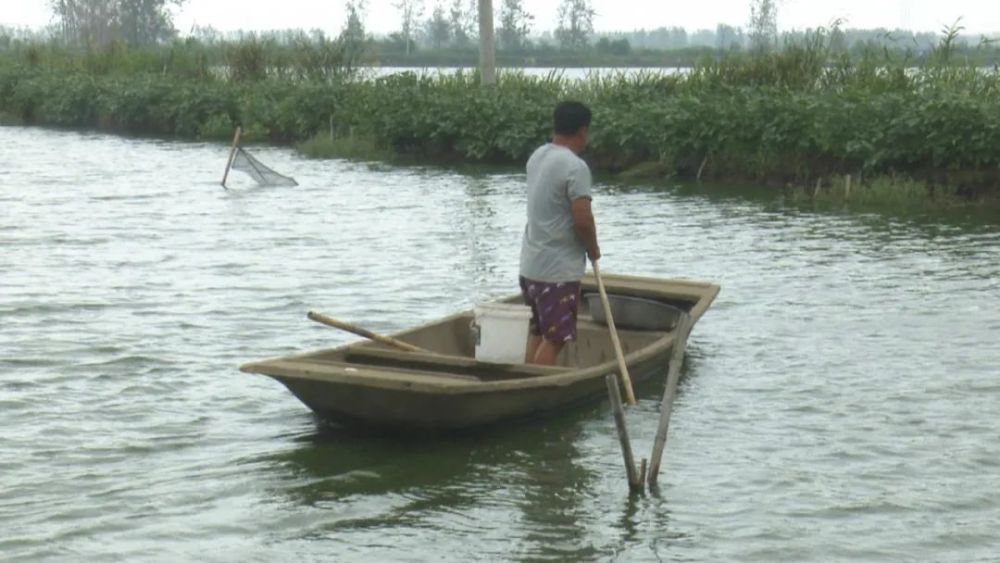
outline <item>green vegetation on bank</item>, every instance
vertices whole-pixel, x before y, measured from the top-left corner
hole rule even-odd
[[[828,33],[822,31],[774,53],[729,53],[702,59],[690,72],[677,74],[650,72],[572,80],[556,74],[534,79],[515,72],[502,73],[496,87],[481,87],[474,72],[428,75],[409,73],[373,78],[357,72],[340,42],[302,35],[301,40],[279,44],[252,38],[208,48],[193,40],[152,48],[129,48],[119,45],[79,52],[50,44],[23,44],[0,50],[0,119],[10,122],[198,139],[228,139],[236,125],[242,125],[249,140],[297,144],[304,153],[315,156],[344,155],[353,157],[407,155],[421,159],[521,163],[548,134],[551,109],[558,99],[575,98],[589,103],[596,110],[589,159],[598,170],[615,173],[744,180],[774,184],[830,193],[847,174],[853,176],[852,198],[869,197],[877,187],[891,198],[916,192],[935,198],[998,198],[1000,181],[1000,73],[957,60],[950,35],[921,63],[885,50],[853,56],[831,50]]]

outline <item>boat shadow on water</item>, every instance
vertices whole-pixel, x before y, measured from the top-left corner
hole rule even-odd
[[[435,431],[416,429],[409,431],[335,423],[313,415],[314,431],[293,438],[293,448],[254,460],[269,465],[284,475],[292,486],[286,489],[291,499],[309,505],[353,495],[371,495],[390,494],[475,480],[505,467],[528,472],[534,463],[544,463],[561,449],[560,459],[573,460],[573,444],[587,421],[599,416],[600,406],[591,405],[589,409],[568,411],[551,416],[523,419],[507,424],[489,426],[466,430]]]

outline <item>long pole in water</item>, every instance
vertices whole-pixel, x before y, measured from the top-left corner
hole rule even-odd
[[[630,376],[624,356],[620,341],[612,315],[609,301],[597,261],[591,260],[592,266],[597,283],[604,311],[612,342],[618,363],[621,380],[625,391],[626,402],[630,405],[635,405],[636,401],[633,390]]]
[[[644,487],[643,476],[636,468],[626,424],[624,410],[618,385],[614,375],[607,375],[605,379],[608,390],[610,402],[615,421],[623,456],[629,488],[632,493],[642,492]],[[645,459],[642,464],[645,465]]]
[[[235,133],[231,149],[223,178],[221,184],[224,189],[228,189],[226,186],[226,181],[238,148],[241,135],[241,127],[237,127]]]
[[[673,402],[676,394],[688,336],[691,329],[691,317],[686,313],[681,316],[677,328],[668,373],[667,382],[662,401],[659,422],[647,476],[649,485],[651,489],[656,486],[660,464],[666,442]]]

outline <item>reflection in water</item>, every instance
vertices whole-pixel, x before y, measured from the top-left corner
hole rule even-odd
[[[308,506],[316,506],[360,495],[380,495],[390,493],[402,493],[412,489],[421,490],[439,489],[446,486],[457,477],[467,473],[471,464],[470,455],[474,446],[467,438],[439,439],[416,436],[398,438],[377,433],[365,433],[353,428],[333,427],[317,420],[317,433],[296,437],[293,449],[266,455],[255,461],[271,467],[281,478],[281,484],[275,492],[288,496],[290,500]]]
[[[515,490],[521,495],[518,507],[522,516],[521,527],[524,533],[512,547],[513,555],[519,559],[530,558],[577,560],[591,559],[597,553],[587,526],[590,519],[587,506],[596,479],[593,469],[585,466],[575,445],[582,435],[582,427],[577,417],[538,422],[542,429],[529,433],[540,439],[531,449],[522,450],[521,459],[510,467],[519,477]]]
[[[502,556],[515,559],[590,559],[608,551],[595,543],[592,507],[597,476],[593,468],[588,468],[575,444],[583,438],[584,417],[578,411],[467,433],[398,437],[331,426],[317,420],[317,431],[294,438],[292,449],[243,460],[243,464],[273,476],[270,495],[311,512],[324,523],[307,527],[294,536],[312,541],[337,540],[339,531],[369,526],[390,533],[392,529],[427,528],[442,530],[471,530],[510,537]],[[513,508],[520,516],[513,519],[506,513]]]

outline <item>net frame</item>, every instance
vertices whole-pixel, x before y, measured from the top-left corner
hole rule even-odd
[[[243,148],[240,143],[242,129],[237,126],[231,148],[224,175],[221,184],[223,188],[229,190],[226,184],[230,170],[238,170],[247,174],[260,186],[298,186],[294,178],[281,174],[267,166]]]

